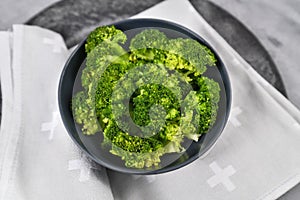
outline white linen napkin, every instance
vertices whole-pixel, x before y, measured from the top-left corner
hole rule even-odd
[[[197,33],[209,42],[219,54],[227,67],[232,84],[233,96],[233,102],[230,120],[218,142],[208,155],[179,170],[159,175],[145,176],[127,175],[109,171],[109,182],[106,174],[106,170],[90,161],[75,147],[62,124],[58,110],[57,99],[57,89],[59,77],[64,63],[69,54],[62,39],[58,34],[41,28],[18,25],[13,27],[13,33],[0,32],[0,54],[3,58],[0,70],[3,103],[0,136],[0,199],[6,200],[65,199],[96,199],[161,200],[201,199],[224,200],[244,200],[275,199],[284,193],[300,181],[300,159],[299,155],[300,147],[300,116],[299,111],[260,76],[216,33],[186,0],[168,0],[142,13],[136,17],[151,17],[165,19],[184,25]],[[114,198],[111,192],[112,187]]]
[[[162,200],[200,199],[213,200],[259,200],[276,199],[297,184],[300,180],[300,113],[293,105],[266,81],[228,45],[224,39],[204,20],[187,0],[167,0],[134,17],[158,18],[176,22],[191,29],[208,41],[219,54],[227,67],[232,84],[233,102],[229,122],[216,145],[206,157],[202,158],[183,168],[166,174],[147,176],[132,176],[110,171],[109,175],[115,199],[146,200],[151,200],[155,199]]]
[[[1,32],[0,37],[0,53],[4,60],[1,66],[1,81],[3,102],[1,128],[0,161],[0,200],[45,200],[76,199],[80,200],[113,199],[105,169],[88,160],[73,143],[67,133],[62,123],[58,109],[57,96],[58,82],[62,68],[69,54],[62,38],[59,34],[37,27],[32,27],[20,25],[14,25],[12,33]]]

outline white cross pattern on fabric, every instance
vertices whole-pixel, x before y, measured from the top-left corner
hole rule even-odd
[[[241,124],[237,117],[239,115],[242,113],[242,109],[240,107],[236,107],[232,109],[231,114],[229,120],[233,125],[233,126],[237,127],[241,126]]]
[[[230,192],[234,190],[236,188],[232,181],[228,178],[236,173],[236,171],[231,165],[225,168],[226,169],[221,169],[217,163],[215,162],[214,162],[209,165],[212,170],[215,174],[215,175],[207,180],[207,182],[212,188],[222,183],[226,189]]]
[[[50,133],[48,139],[51,140],[52,140],[54,135],[54,131],[58,124],[58,119],[59,113],[56,111],[52,113],[52,120],[53,121],[49,122],[42,123],[41,127],[41,131],[43,132],[50,131]]]
[[[92,166],[91,163],[89,163],[88,159],[86,159],[82,157],[79,161],[79,159],[71,160],[68,163],[68,170],[80,170],[80,174],[79,181],[82,182],[88,181],[90,178],[91,169],[101,170],[101,167],[99,166]]]
[[[59,37],[54,37],[56,38],[44,38],[43,41],[44,44],[51,45],[53,46],[53,52],[56,53],[61,53],[61,51],[63,47],[62,41],[61,41]]]

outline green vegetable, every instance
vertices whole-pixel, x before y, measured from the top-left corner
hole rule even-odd
[[[73,115],[77,123],[82,125],[82,133],[89,135],[94,134],[102,129],[104,137],[103,143],[111,148],[110,152],[124,160],[127,167],[140,168],[158,166],[162,155],[174,152],[178,153],[183,152],[182,141],[186,138],[197,141],[201,134],[206,133],[215,122],[217,115],[220,89],[219,84],[203,75],[207,66],[215,66],[216,59],[211,51],[205,46],[192,39],[168,39],[165,34],[155,29],[147,29],[137,34],[130,42],[129,52],[119,45],[126,43],[126,34],[112,26],[96,28],[88,37],[85,48],[87,53],[86,66],[82,73],[81,79],[83,90],[77,93],[72,100]]]
[[[86,41],[86,43],[85,48],[87,53],[91,52],[92,50],[104,41],[110,41],[116,43],[124,44],[126,42],[127,38],[125,34],[121,31],[117,29],[113,26],[102,26],[104,27],[100,27],[96,28],[93,32],[91,32]]]

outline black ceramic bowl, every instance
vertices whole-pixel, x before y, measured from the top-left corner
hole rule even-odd
[[[86,57],[85,48],[85,41],[82,41],[67,61],[65,66],[61,75],[58,92],[58,99],[61,116],[65,126],[69,134],[73,140],[83,152],[98,164],[116,171],[135,174],[156,174],[171,171],[177,169],[186,165],[208,152],[218,139],[225,126],[229,116],[231,101],[231,90],[229,78],[224,65],[217,53],[207,42],[198,35],[190,30],[184,27],[174,23],[166,21],[154,19],[130,19],[112,24],[117,28],[126,33],[132,30],[141,30],[149,28],[153,28],[158,29],[163,32],[169,37],[180,37],[191,38],[208,47],[215,55],[217,59],[217,67],[215,67],[213,72],[208,69],[205,75],[213,79],[219,83],[221,89],[220,96],[219,108],[216,122],[210,130],[205,134],[201,136],[198,142],[192,142],[188,149],[175,160],[162,168],[151,170],[128,168],[124,165],[115,163],[106,158],[102,157],[97,152],[101,151],[101,143],[93,138],[98,136],[85,136],[77,129],[74,121],[71,107],[71,103],[76,76],[80,73],[82,63],[84,62]],[[85,144],[90,141],[94,143],[90,146]],[[166,32],[165,30],[170,30]]]

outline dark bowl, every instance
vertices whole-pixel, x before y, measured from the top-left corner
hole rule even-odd
[[[203,134],[197,142],[193,142],[180,157],[170,164],[161,168],[153,170],[144,170],[129,168],[118,165],[114,165],[98,156],[88,149],[82,140],[82,133],[76,129],[76,125],[72,115],[71,103],[75,81],[76,77],[80,70],[80,68],[86,57],[84,45],[85,45],[85,40],[80,43],[69,58],[65,65],[61,75],[58,91],[58,98],[60,113],[64,124],[69,134],[73,140],[82,151],[93,160],[99,164],[110,169],[124,173],[139,174],[158,174],[174,170],[184,166],[190,163],[206,153],[211,149],[221,134],[227,122],[230,111],[231,101],[231,92],[230,81],[225,67],[217,53],[205,40],[195,33],[188,29],[180,25],[167,21],[155,19],[129,19],[112,24],[117,28],[125,32],[135,29],[141,29],[152,28],[173,30],[181,34],[198,41],[200,43],[205,45],[215,54],[217,61],[217,72],[207,72],[206,76],[210,77],[219,83],[221,89],[220,96],[219,108],[216,122],[210,130],[205,134]]]

